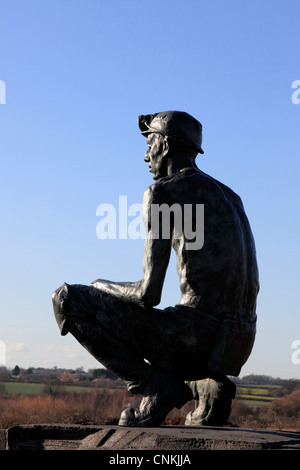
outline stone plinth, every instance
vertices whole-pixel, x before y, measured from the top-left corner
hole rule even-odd
[[[31,425],[17,426],[0,431],[0,450],[85,450],[136,451],[141,450],[154,451],[180,451],[215,450],[300,450],[300,433],[224,427],[197,427],[163,426],[155,428],[137,428],[113,426],[95,426],[42,424],[44,425]]]

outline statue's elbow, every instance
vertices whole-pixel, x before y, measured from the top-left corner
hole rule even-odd
[[[141,301],[142,305],[146,308],[151,308],[156,306],[160,303],[161,299],[161,295],[158,295],[154,293],[149,292],[145,291],[141,297]]]

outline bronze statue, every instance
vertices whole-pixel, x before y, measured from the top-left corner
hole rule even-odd
[[[186,417],[186,425],[224,425],[231,411],[231,401],[235,394],[235,385],[227,376],[238,376],[252,350],[256,329],[256,301],[259,285],[255,246],[249,223],[239,196],[226,186],[200,170],[195,163],[196,155],[202,152],[202,125],[186,112],[168,111],[138,117],[140,131],[147,139],[148,148],[144,159],[148,164],[155,181],[144,193],[143,203],[146,231],[143,265],[144,278],[136,282],[115,282],[99,279],[89,286],[65,284],[53,293],[53,304],[56,317],[62,335],[70,333],[102,364],[125,381],[130,392],[143,395],[139,409],[127,409],[120,415],[119,426],[159,426],[173,407],[179,408],[194,397],[200,405]],[[182,296],[179,304],[163,309],[155,308],[159,303],[172,247],[177,255],[177,268]],[[199,209],[204,208],[203,236],[197,242]],[[179,209],[164,212],[168,217],[169,237],[163,229],[164,217],[160,208]],[[188,231],[184,230],[187,223],[191,226]]]

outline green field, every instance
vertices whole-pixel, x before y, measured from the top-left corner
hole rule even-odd
[[[273,396],[269,393],[273,390],[277,388],[281,388],[280,386],[272,385],[239,385],[237,387],[236,398],[246,405],[251,406],[269,406],[276,397]]]
[[[29,395],[38,394],[42,393],[45,386],[45,384],[20,383],[13,382],[7,382],[9,383],[4,383],[6,392],[10,395],[13,394]],[[95,387],[90,387],[70,386],[66,386],[62,385],[62,389],[66,391],[77,392],[89,392],[97,390]]]

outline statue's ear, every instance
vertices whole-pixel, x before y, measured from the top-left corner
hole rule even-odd
[[[163,141],[163,156],[164,156],[168,154],[170,150],[170,142],[168,136],[164,136]]]

